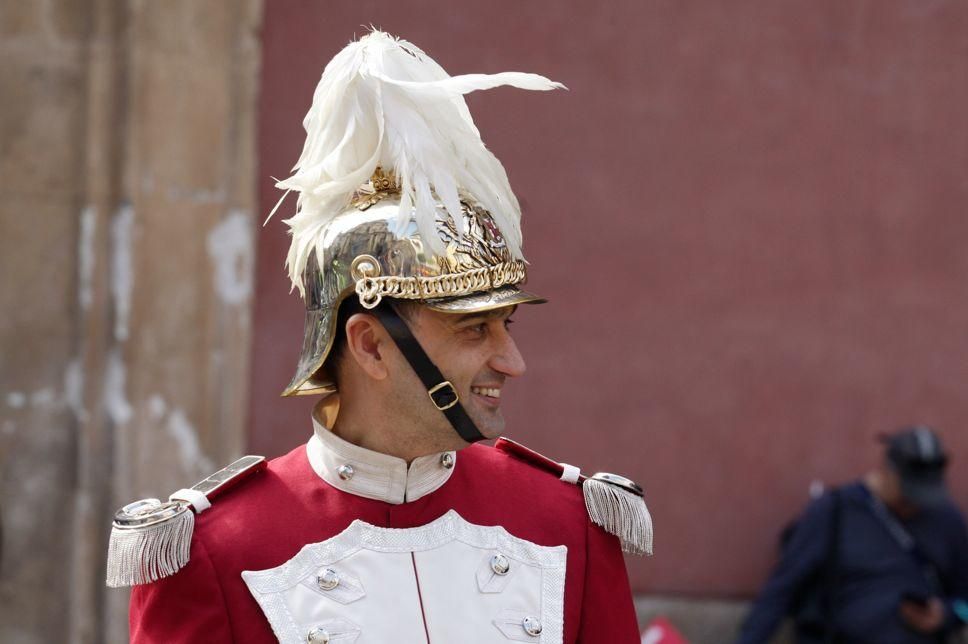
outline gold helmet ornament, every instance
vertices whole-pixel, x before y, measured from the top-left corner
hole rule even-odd
[[[376,30],[345,47],[325,68],[304,123],[308,138],[291,176],[275,185],[298,194],[296,214],[287,220],[292,240],[286,263],[290,279],[306,303],[304,342],[296,371],[283,396],[336,392],[336,385],[325,365],[334,341],[339,307],[347,297],[357,297],[361,305],[377,314],[399,345],[413,343],[404,324],[399,338],[390,327],[399,326],[391,307],[378,305],[386,298],[416,300],[437,311],[464,313],[544,300],[520,289],[528,274],[521,248],[520,208],[500,161],[484,146],[462,95],[504,85],[533,90],[550,90],[564,86],[539,75],[515,72],[451,76],[415,45]],[[424,355],[404,354],[428,387],[432,400],[442,411],[459,406],[456,393]]]

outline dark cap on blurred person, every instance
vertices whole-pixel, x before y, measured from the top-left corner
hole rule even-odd
[[[944,478],[948,457],[940,440],[935,431],[927,426],[914,426],[901,429],[895,433],[883,436],[881,440],[887,445],[886,455],[888,462],[900,477],[902,494],[910,501],[920,506],[936,506],[944,503],[949,498]]]

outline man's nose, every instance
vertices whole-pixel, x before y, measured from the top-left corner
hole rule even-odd
[[[494,356],[491,361],[491,367],[497,371],[509,377],[515,377],[523,375],[526,370],[526,364],[512,336],[504,329],[501,336],[500,344]]]

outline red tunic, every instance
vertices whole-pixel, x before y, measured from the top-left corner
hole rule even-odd
[[[501,451],[482,445],[472,445],[459,452],[459,461],[449,479],[438,489],[409,503],[395,504],[361,497],[330,486],[311,468],[304,445],[270,462],[268,468],[216,500],[210,509],[197,516],[189,563],[173,576],[132,589],[130,617],[132,643],[235,642],[258,643],[276,641],[266,617],[241,577],[241,572],[273,568],[291,560],[304,545],[324,541],[344,531],[356,518],[379,527],[412,528],[427,525],[452,509],[473,525],[502,526],[512,535],[541,546],[567,546],[563,638],[566,644],[637,644],[640,637],[619,541],[589,521],[580,489]]]

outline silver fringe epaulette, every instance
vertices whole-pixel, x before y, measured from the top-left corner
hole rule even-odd
[[[109,587],[123,587],[149,583],[174,574],[188,563],[194,526],[194,516],[209,508],[213,499],[250,475],[266,468],[265,457],[249,455],[241,458],[191,487],[177,491],[165,503],[151,497],[123,506],[114,516],[108,549],[106,582]]]
[[[539,468],[555,474],[562,480],[581,487],[590,520],[619,538],[623,551],[637,555],[653,555],[653,528],[652,519],[644,499],[643,488],[630,479],[610,473],[598,473],[585,477],[577,467],[550,459],[512,440],[501,438],[495,444],[496,448]]]

